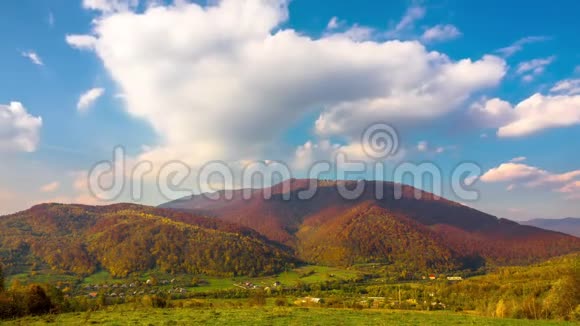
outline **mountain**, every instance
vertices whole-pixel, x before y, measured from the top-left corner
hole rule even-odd
[[[520,222],[520,224],[533,226],[548,230],[560,232],[580,237],[580,218],[564,218],[560,219],[534,219],[526,221]]]
[[[307,262],[340,265],[375,263],[395,264],[403,268],[441,270],[470,267],[476,268],[486,264],[524,264],[555,256],[580,250],[580,239],[572,236],[523,225],[504,219],[500,219],[468,207],[404,185],[399,199],[395,194],[395,183],[372,181],[329,181],[301,179],[291,179],[269,188],[233,191],[232,198],[211,199],[204,195],[198,195],[167,203],[161,207],[210,215],[226,221],[246,226],[256,230],[270,239],[294,248],[297,256]],[[352,189],[358,184],[364,184],[364,192],[355,199],[344,199],[338,190],[337,184]],[[302,200],[304,193],[311,185],[317,186],[315,194],[311,199]],[[414,198],[416,190],[421,199]],[[252,195],[244,197],[244,191]]]
[[[154,269],[166,272],[177,273],[185,272],[227,276],[234,275],[257,275],[275,273],[294,266],[296,259],[283,247],[268,240],[253,230],[215,219],[198,216],[187,213],[129,204],[120,204],[100,207],[77,205],[43,204],[19,213],[0,217],[0,262],[8,273],[17,273],[49,268],[56,271],[81,275],[88,275],[100,270],[107,270],[114,276],[123,277],[135,272],[141,272]]]

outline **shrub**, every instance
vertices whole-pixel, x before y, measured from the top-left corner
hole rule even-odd
[[[28,291],[27,299],[28,313],[34,315],[39,315],[48,313],[51,311],[52,307],[51,299],[47,295],[44,289],[38,285],[34,284],[29,286]]]

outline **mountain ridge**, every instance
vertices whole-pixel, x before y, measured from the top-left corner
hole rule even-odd
[[[557,255],[580,250],[580,239],[559,233],[522,225],[506,219],[496,217],[463,205],[414,188],[410,186],[378,181],[336,181],[303,179],[289,179],[270,187],[244,190],[253,196],[243,198],[243,189],[233,191],[231,200],[212,200],[203,195],[193,196],[164,204],[162,207],[206,213],[223,220],[253,228],[271,240],[276,241],[296,249],[299,258],[314,263],[340,264],[369,261],[362,256],[376,256],[375,249],[360,253],[359,257],[352,258],[353,251],[365,241],[377,243],[376,239],[364,239],[365,233],[347,233],[354,219],[370,232],[373,228],[384,229],[389,233],[379,237],[380,247],[384,248],[383,258],[396,251],[396,257],[403,257],[402,247],[390,240],[395,239],[412,247],[410,251],[424,247],[420,239],[412,238],[409,234],[418,234],[428,238],[441,253],[448,252],[450,265],[461,266],[476,261],[496,264],[527,263]],[[366,188],[358,199],[348,200],[340,196],[337,185],[353,188],[363,182]],[[344,236],[346,240],[338,245],[337,253],[320,256],[320,252],[324,252],[324,245],[336,243],[338,236]],[[315,195],[310,200],[300,200],[300,192],[313,185],[317,187]],[[354,210],[367,210],[373,218],[368,221],[347,212]],[[430,258],[425,256],[422,262],[414,262],[423,266]],[[400,199],[395,192],[395,187],[401,187]],[[416,192],[421,195],[419,200],[414,197]],[[383,194],[382,199],[377,199],[377,194]]]
[[[553,219],[534,219],[518,222],[521,224],[533,226],[548,230],[559,232],[575,236],[580,238],[580,218],[566,217],[567,218]]]

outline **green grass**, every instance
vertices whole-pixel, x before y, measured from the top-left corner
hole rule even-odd
[[[314,266],[310,265],[285,272],[273,276],[257,277],[252,278],[248,277],[224,278],[200,277],[210,284],[187,289],[198,292],[205,291],[228,289],[234,288],[234,283],[242,283],[247,281],[260,286],[272,286],[274,282],[279,281],[284,286],[293,286],[300,282],[307,284],[317,283],[334,280],[346,280],[356,278],[360,273],[357,271],[324,266]],[[301,276],[311,274],[311,275],[304,277]]]
[[[260,307],[197,309],[184,308],[168,309],[140,309],[134,310],[129,306],[110,307],[106,310],[89,313],[71,313],[54,316],[32,317],[7,322],[6,325],[43,325],[49,323],[56,325],[84,325],[88,324],[105,325],[192,325],[196,324],[219,325],[443,325],[571,325],[565,322],[500,319],[479,317],[465,313],[437,312],[420,312],[385,310],[362,310],[286,307]]]
[[[11,284],[12,280],[17,280],[21,283],[25,284],[36,283],[45,283],[68,282],[75,282],[79,277],[68,275],[60,274],[56,272],[50,271],[43,271],[37,273],[33,275],[29,273],[22,273],[9,276],[6,280],[6,284]]]

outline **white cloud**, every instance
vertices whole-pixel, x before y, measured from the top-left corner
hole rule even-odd
[[[531,135],[547,129],[568,127],[580,124],[580,97],[574,81],[564,81],[556,84],[551,91],[556,94],[545,95],[537,93],[515,105],[497,98],[486,100],[473,104],[470,111],[470,116],[479,125],[486,128],[499,128],[497,133],[498,137],[519,137]]]
[[[41,188],[40,186],[40,191],[46,193],[50,193],[54,192],[60,188],[60,182],[55,181],[45,185],[44,184]]]
[[[338,28],[341,24],[341,23],[336,16],[335,16],[331,18],[327,25],[326,29],[329,30],[333,30]]]
[[[420,141],[417,146],[417,150],[421,152],[425,152],[427,151],[429,147],[427,142],[425,141]]]
[[[81,95],[78,101],[77,106],[77,110],[80,112],[86,112],[98,99],[100,97],[104,94],[105,90],[102,88],[94,88],[87,91]]]
[[[344,145],[337,144],[325,139],[317,141],[308,140],[305,144],[300,146],[296,149],[294,158],[291,164],[292,167],[298,170],[306,170],[317,162],[323,161],[332,163],[334,166],[336,156],[339,152],[346,156],[346,160],[350,162],[355,161],[359,161],[368,162],[373,161],[373,158],[366,154],[361,142],[354,142]],[[393,154],[384,158],[384,161],[393,162],[398,162],[402,161],[406,154],[406,150],[402,148],[398,148]]]
[[[204,8],[194,3],[150,8],[141,13],[129,12],[108,14],[96,20],[94,34],[98,40],[95,50],[125,97],[127,112],[149,123],[160,137],[159,144],[141,156],[158,160],[181,159],[187,162],[200,162],[213,159],[233,160],[255,158],[278,136],[307,114],[321,107],[323,111],[315,125],[320,136],[338,134],[347,137],[350,145],[370,122],[427,119],[438,117],[457,108],[475,92],[496,85],[505,74],[505,62],[498,57],[486,56],[479,60],[454,61],[441,53],[429,52],[419,42],[379,41],[358,42],[345,35],[329,35],[316,39],[279,26],[288,19],[286,1],[226,0],[218,5]]]
[[[507,189],[511,191],[517,187],[534,188],[546,189],[558,192],[566,193],[568,197],[572,197],[580,195],[578,185],[580,185],[580,170],[576,170],[563,173],[554,173],[532,166],[521,163],[512,162],[504,163],[495,168],[489,169],[480,179],[482,182],[491,183],[505,182],[510,183]]]
[[[530,36],[521,39],[517,41],[509,46],[499,49],[495,52],[499,53],[505,57],[509,57],[522,50],[523,50],[524,45],[540,42],[548,41],[551,38],[544,36]]]
[[[546,129],[563,127],[567,127],[580,124],[580,95],[570,96],[563,95],[547,96],[538,93],[533,95],[529,98],[517,104],[513,109],[515,116],[513,121],[499,128],[498,132],[498,136],[503,137],[518,137],[530,135]]]
[[[40,131],[42,124],[42,118],[30,115],[22,104],[18,102],[12,102],[8,105],[0,105],[0,151],[15,151],[34,152],[37,148],[40,137]]]
[[[353,137],[359,134],[362,129],[376,121],[388,121],[392,123],[400,123],[433,119],[450,112],[457,108],[475,91],[496,85],[501,79],[505,72],[504,62],[496,57],[487,56],[476,62],[468,59],[457,62],[451,62],[447,57],[434,53],[425,53],[415,52],[412,48],[420,45],[414,42],[398,43],[385,43],[392,46],[391,54],[385,62],[387,70],[392,73],[382,77],[386,79],[383,86],[391,91],[386,93],[379,92],[374,96],[351,100],[344,100],[327,108],[320,116],[316,123],[316,131],[322,135],[330,135],[345,134]],[[376,84],[367,86],[373,88]]]
[[[527,160],[527,158],[523,156],[519,156],[521,157],[516,157],[509,161],[512,163],[517,163],[522,162]]]
[[[388,32],[389,35],[395,37],[401,33],[407,30],[411,30],[414,26],[416,21],[421,20],[425,16],[426,10],[425,8],[421,6],[416,5],[408,8],[404,15],[394,28],[394,29]]]
[[[140,0],[83,0],[83,7],[87,9],[98,11],[105,13],[109,13],[122,11],[126,11],[134,8],[138,6]]]
[[[454,26],[449,24],[444,25],[440,24],[430,28],[425,31],[421,37],[422,41],[428,42],[445,41],[457,38],[457,37],[461,36],[461,32]]]
[[[22,56],[28,58],[32,63],[36,65],[43,66],[44,64],[42,60],[38,54],[36,52],[32,51],[25,51],[21,53]]]
[[[554,93],[564,94],[571,95],[575,95],[580,94],[580,79],[569,79],[558,82],[554,87],[552,87],[550,91]]]
[[[483,99],[471,105],[469,112],[471,118],[478,126],[486,128],[499,128],[513,121],[514,121],[516,115],[510,103],[496,98],[488,100],[484,98]]]
[[[360,26],[355,24],[342,32],[329,34],[328,37],[334,36],[335,37],[343,37],[358,42],[363,41],[367,41],[372,39],[376,31],[372,28],[364,26]]]
[[[434,147],[426,141],[419,141],[416,147],[417,151],[425,153],[441,154],[449,150],[452,150],[456,149],[456,146],[440,146]]]
[[[91,35],[77,35],[74,34],[70,35],[66,35],[66,42],[71,46],[74,48],[81,49],[85,49],[89,50],[94,48],[96,45],[96,41],[97,41],[96,37],[95,37]]]
[[[544,72],[545,68],[555,60],[555,56],[550,56],[552,57],[534,59],[529,61],[521,62],[516,69],[516,73],[519,75],[523,75],[523,80],[527,82],[532,81],[535,77],[540,75]]]

